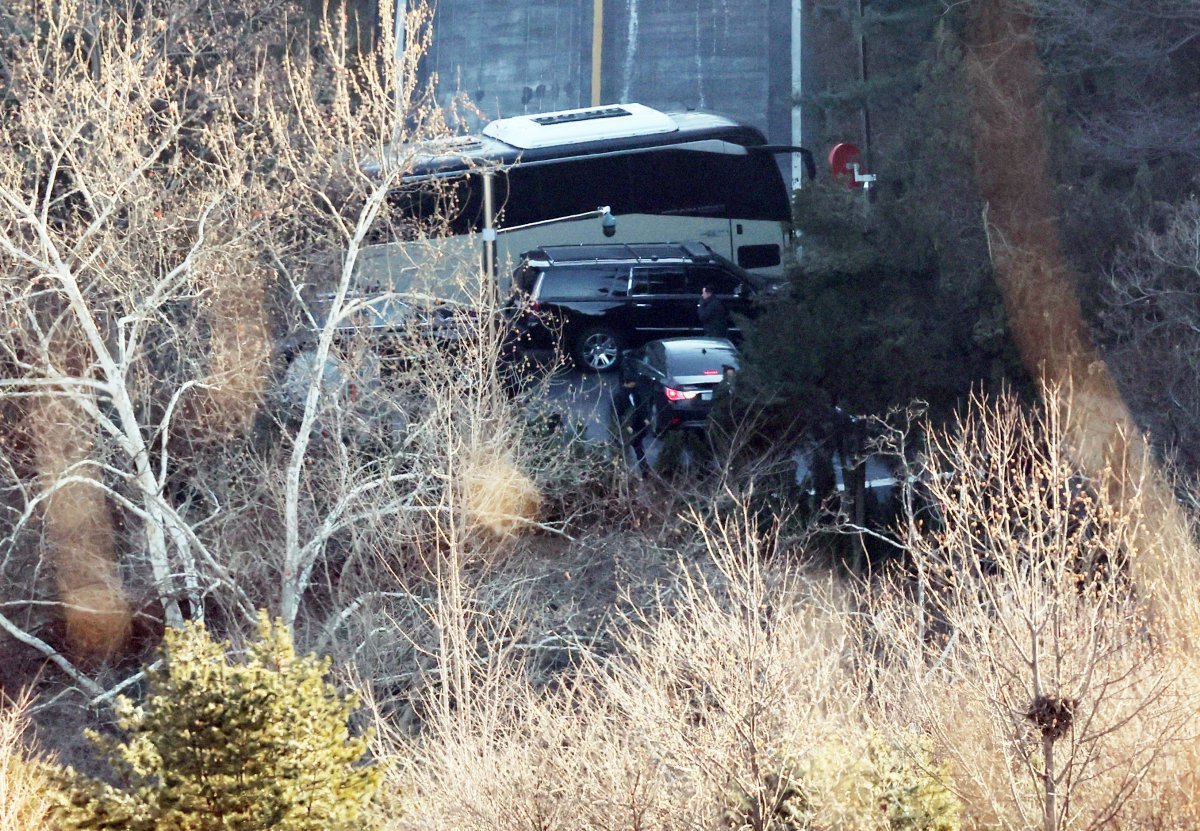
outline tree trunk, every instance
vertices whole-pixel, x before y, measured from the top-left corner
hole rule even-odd
[[[1042,742],[1042,748],[1044,769],[1043,776],[1043,831],[1056,831],[1057,825],[1057,784],[1054,771],[1054,750],[1055,738],[1050,735],[1043,735]]]

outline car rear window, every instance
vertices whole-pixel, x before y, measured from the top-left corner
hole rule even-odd
[[[709,347],[702,350],[698,349],[669,353],[668,360],[669,373],[674,376],[688,376],[703,375],[707,371],[716,370],[719,375],[725,365],[739,368],[739,362],[737,353],[731,349],[717,347]]]

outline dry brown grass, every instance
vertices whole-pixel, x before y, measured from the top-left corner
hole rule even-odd
[[[802,749],[848,728],[858,698],[844,659],[854,639],[853,621],[830,586],[790,567],[766,564],[770,558],[745,514],[728,520],[697,524],[701,553],[696,562],[680,563],[674,578],[658,586],[657,600],[642,608],[631,604],[614,624],[620,642],[615,657],[581,657],[568,683],[539,690],[526,683],[519,662],[491,675],[496,688],[475,694],[490,705],[443,711],[417,740],[393,743],[392,754],[407,760],[393,787],[407,795],[407,815],[395,818],[395,828],[623,828],[714,827],[739,793],[767,801],[785,769]]]
[[[27,722],[25,701],[13,702],[0,696],[0,831],[37,831],[50,828],[51,805],[48,797],[49,783],[45,770],[36,761],[25,744]]]
[[[466,512],[470,525],[484,530],[498,537],[503,537],[523,529],[537,520],[542,500],[534,481],[511,459],[502,456],[478,454],[466,466],[462,476]]]
[[[954,465],[928,489],[924,528],[909,554],[925,565],[924,610],[917,605],[912,575],[878,582],[862,594],[785,561],[741,510],[717,518],[689,516],[693,537],[680,540],[678,568],[607,621],[611,649],[582,655],[554,684],[531,684],[530,653],[512,649],[470,654],[471,700],[437,709],[416,738],[391,736],[379,748],[392,761],[390,828],[523,829],[791,828],[802,819],[814,829],[894,829],[878,794],[920,781],[950,786],[962,807],[914,820],[910,828],[1195,828],[1197,666],[1173,640],[1152,636],[1143,596],[1114,567],[1149,537],[1135,514],[1136,496],[1086,488],[1063,444],[1061,406],[1032,414],[1008,400],[977,408],[961,427],[934,440],[936,459]],[[1046,732],[1030,717],[1040,697],[1071,702],[1073,721]],[[881,773],[869,759],[879,746],[899,762]],[[495,627],[495,606],[454,617],[468,627],[481,614]],[[1189,569],[1190,549],[1170,551],[1180,570]],[[1055,786],[1043,775],[1048,759]]]

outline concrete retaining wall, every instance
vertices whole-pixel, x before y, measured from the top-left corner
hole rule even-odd
[[[757,125],[778,143],[790,140],[790,0],[605,0],[602,75],[602,104],[635,101],[662,109],[706,108]],[[445,101],[458,92],[467,93],[488,119],[527,113],[587,106],[591,103],[592,26],[593,0],[438,0],[434,23],[434,45],[423,66],[424,74],[438,73],[440,98]]]

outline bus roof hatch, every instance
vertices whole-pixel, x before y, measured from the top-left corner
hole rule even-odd
[[[668,133],[678,130],[678,126],[670,116],[646,106],[633,103],[592,108],[588,108],[506,118],[493,121],[484,127],[483,134],[520,149],[530,149],[611,139]]]

